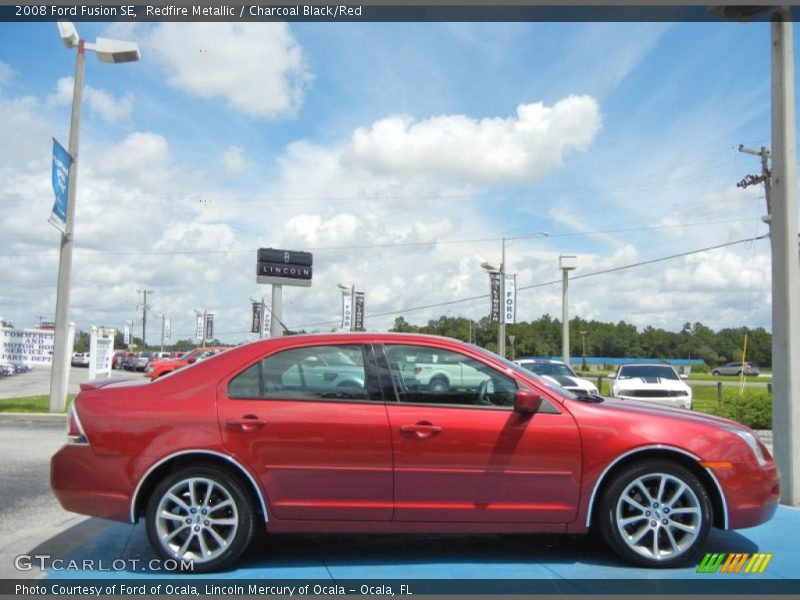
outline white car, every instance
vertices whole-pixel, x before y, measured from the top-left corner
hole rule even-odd
[[[90,357],[89,353],[74,353],[71,360],[71,365],[77,367],[88,367],[90,362]]]
[[[627,364],[619,367],[610,381],[611,396],[620,399],[638,401],[687,409],[692,409],[692,388],[686,384],[671,365],[663,364]]]
[[[548,359],[528,358],[522,358],[513,362],[517,364],[541,377],[545,380],[571,392],[582,394],[595,395],[599,395],[599,391],[596,385],[590,381],[580,377],[567,365],[560,361]]]

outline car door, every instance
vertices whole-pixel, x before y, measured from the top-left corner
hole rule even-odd
[[[218,413],[223,444],[226,449],[251,466],[263,483],[270,507],[270,515],[280,519],[381,521],[391,519],[393,490],[391,442],[386,411],[375,373],[372,347],[357,344],[325,345],[304,345],[270,354],[223,382],[218,390]],[[354,365],[348,365],[350,372],[359,365],[362,371],[361,386],[332,387],[326,381],[321,384],[316,374],[307,377],[303,365],[316,363],[313,358],[330,351],[341,351],[353,358]]]
[[[403,363],[407,355],[419,353],[420,348],[402,344],[386,344],[383,352],[377,351],[382,381],[391,378],[397,401],[387,403],[394,453],[395,521],[560,523],[572,521],[576,516],[580,482],[581,448],[579,432],[573,418],[560,403],[544,400],[540,411],[530,416],[514,412],[513,403],[518,384],[511,375],[468,355],[448,350],[437,350],[445,361],[461,362],[465,367],[479,371],[485,377],[475,387],[464,385],[460,388],[434,392],[430,386],[406,387],[396,367]]]

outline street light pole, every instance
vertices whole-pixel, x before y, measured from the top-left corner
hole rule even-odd
[[[559,258],[559,267],[562,271],[562,360],[566,365],[570,365],[569,321],[568,298],[568,272],[576,268],[578,263],[575,255],[561,255]]]
[[[49,411],[55,413],[62,412],[65,405],[69,371],[69,310],[75,209],[81,109],[84,86],[85,60],[85,50],[92,50],[102,62],[131,62],[140,60],[138,46],[134,43],[98,38],[95,44],[89,44],[79,38],[77,31],[70,22],[58,22],[59,33],[66,48],[77,48],[68,151],[72,159],[70,167],[67,191],[67,206],[65,226],[61,237],[55,318],[54,345],[49,404]]]
[[[586,368],[586,343],[585,345],[587,331],[583,330],[580,333],[582,341],[582,363],[581,368],[582,370]]]
[[[165,337],[165,328],[166,316],[165,314],[153,313],[156,317],[161,319],[161,338],[160,351],[164,353]]]
[[[549,236],[549,232],[535,232],[510,238],[502,237],[501,261],[499,269],[486,262],[482,263],[481,267],[491,275],[498,275],[500,283],[500,302],[501,304],[498,325],[497,354],[505,358],[506,350],[506,337],[505,333],[506,329],[505,312],[506,303],[505,292],[506,287],[505,283],[506,265],[506,242],[512,244],[517,241],[537,237],[545,237]]]
[[[798,238],[796,190],[796,129],[792,18],[788,9],[780,8],[773,15],[771,26],[772,128],[771,135],[772,151],[771,210],[770,221],[772,264],[772,309],[773,409],[774,454],[781,476],[781,502],[793,506],[800,505],[800,401],[800,336],[800,262],[795,244]]]
[[[51,377],[49,408],[50,413],[62,412],[65,404],[68,384],[68,363],[70,350],[67,346],[73,241],[79,141],[79,133],[84,82],[85,62],[85,43],[81,39],[77,44],[76,63],[73,94],[68,151],[72,159],[69,174],[67,194],[67,208],[65,230],[61,238],[55,318],[54,349]]]
[[[505,236],[502,240],[501,262],[499,271],[500,273],[500,286],[501,308],[499,318],[498,328],[497,353],[504,358],[506,357],[506,343],[505,302],[505,286],[506,240]]]
[[[272,317],[271,321],[270,334],[273,338],[279,337],[283,335],[283,328],[281,324],[283,320],[282,305],[282,284],[272,284],[271,311]]]

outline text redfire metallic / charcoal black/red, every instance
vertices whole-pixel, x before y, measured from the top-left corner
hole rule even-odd
[[[634,564],[664,568],[693,561],[702,550],[711,527],[731,529],[753,526],[772,518],[778,502],[779,476],[769,452],[749,429],[733,422],[688,411],[572,394],[492,353],[455,340],[421,335],[357,333],[283,337],[240,346],[151,382],[106,380],[84,383],[70,411],[67,443],[51,460],[51,487],[66,510],[132,523],[144,517],[149,540],[160,557],[194,560],[195,570],[216,570],[234,561],[248,545],[256,526],[275,532],[557,532],[579,534],[595,528],[618,554]]]

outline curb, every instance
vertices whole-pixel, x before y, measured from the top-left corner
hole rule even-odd
[[[66,413],[32,413],[8,412],[0,412],[0,421],[15,421],[38,422],[57,422],[66,421],[67,415]]]

